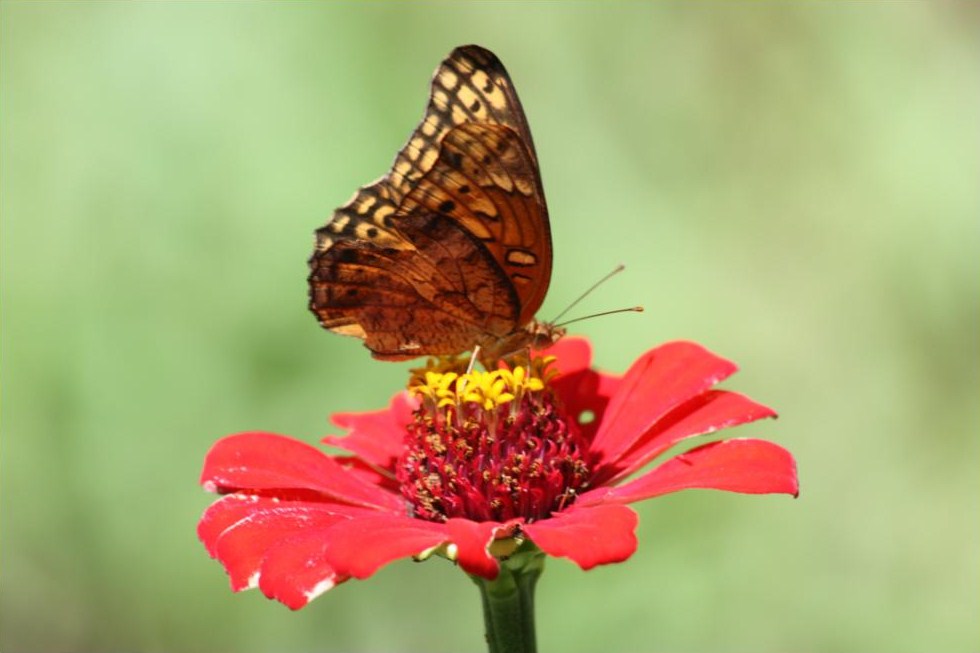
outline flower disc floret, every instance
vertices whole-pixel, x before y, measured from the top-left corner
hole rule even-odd
[[[586,487],[591,468],[587,454],[588,449],[575,424],[568,421],[544,380],[521,365],[514,368],[461,374],[434,372],[425,373],[423,382],[409,389],[422,400],[408,428],[406,448],[397,465],[398,481],[415,517],[437,522],[461,516],[478,521],[504,521],[518,517],[530,521],[543,518],[571,503],[577,493]],[[536,368],[544,371],[546,363],[539,363]]]

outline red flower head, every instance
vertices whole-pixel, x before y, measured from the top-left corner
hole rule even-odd
[[[205,511],[197,530],[209,553],[226,567],[234,591],[255,587],[296,610],[341,581],[368,577],[385,564],[408,555],[420,560],[436,553],[456,561],[469,574],[492,580],[499,572],[499,561],[523,546],[534,546],[545,554],[570,558],[584,569],[625,560],[636,550],[636,514],[624,504],[688,488],[707,488],[746,493],[798,493],[795,461],[785,449],[761,439],[733,439],[711,442],[673,457],[637,476],[632,476],[683,439],[775,415],[772,410],[737,393],[711,388],[737,370],[735,365],[690,342],[670,342],[646,353],[621,377],[590,370],[591,348],[586,340],[566,338],[527,367],[463,374],[428,371],[413,383],[412,393],[398,393],[387,409],[370,413],[334,415],[334,423],[351,431],[346,437],[325,437],[324,442],[349,451],[351,456],[333,456],[291,438],[263,432],[240,433],[218,441],[207,455],[201,479],[206,489],[225,494]]]

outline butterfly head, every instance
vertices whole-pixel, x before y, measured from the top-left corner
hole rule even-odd
[[[533,320],[506,338],[493,337],[479,344],[480,348],[479,359],[486,369],[496,369],[500,361],[512,362],[516,359],[527,358],[529,351],[534,350],[539,351],[548,348],[565,335],[566,329],[549,322]]]
[[[563,327],[550,322],[537,321],[535,320],[528,325],[527,329],[531,337],[530,345],[532,349],[541,350],[549,347],[554,344],[565,335],[567,330]]]

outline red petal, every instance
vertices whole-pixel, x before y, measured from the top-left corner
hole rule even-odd
[[[599,426],[603,423],[610,400],[622,379],[608,375],[591,370],[582,370],[569,374],[559,376],[550,383],[561,399],[566,414],[578,423],[582,433],[588,440],[592,441]]]
[[[220,498],[205,510],[197,526],[197,534],[212,558],[216,557],[217,540],[225,530],[243,518],[250,514],[252,507],[249,502],[250,498],[239,494],[232,494]]]
[[[678,341],[662,345],[641,356],[629,369],[608,407],[593,444],[593,449],[601,454],[604,463],[613,464],[668,412],[685,402],[694,398],[738,369],[735,364],[713,354],[695,343]]]
[[[362,413],[339,413],[332,416],[331,421],[337,426],[351,431],[345,436],[327,436],[322,439],[324,443],[344,449],[382,469],[392,469],[404,446],[406,427],[412,420],[412,413],[416,406],[415,401],[405,392],[400,392],[393,397],[387,409]]]
[[[577,504],[571,508],[548,519],[527,524],[522,528],[540,549],[549,555],[569,558],[585,570],[601,564],[621,562],[630,557],[637,548],[637,540],[634,532],[638,522],[637,514],[624,506],[613,504],[582,507]]]
[[[590,342],[583,338],[570,338],[562,339],[541,354],[556,356],[552,369],[557,370],[558,374],[550,383],[561,398],[567,414],[574,419],[579,420],[580,427],[590,441],[602,420],[607,405],[622,377],[606,374],[590,369],[592,355]],[[585,414],[590,414],[587,422],[580,421]]]
[[[591,345],[587,339],[579,337],[565,337],[546,349],[535,353],[542,356],[555,356],[556,359],[552,368],[557,370],[563,375],[590,368],[592,357]]]
[[[420,554],[447,541],[448,535],[445,525],[401,516],[376,513],[370,516],[362,517],[339,525],[330,532],[330,541],[324,545],[324,555],[339,572],[360,579],[369,577],[382,566],[398,559]]]
[[[332,459],[349,473],[359,478],[367,484],[380,487],[396,494],[400,494],[400,486],[394,475],[394,470],[387,472],[354,456],[333,456]]]
[[[612,484],[638,470],[682,440],[776,415],[775,411],[744,396],[730,391],[711,390],[683,404],[661,419],[627,452],[614,465],[598,470],[593,481],[595,485]]]
[[[208,491],[226,492],[240,490],[312,490],[348,503],[394,511],[404,511],[403,499],[393,493],[365,482],[362,477],[350,473],[323,452],[307,444],[284,436],[260,432],[248,432],[221,438],[206,455],[201,482]]]
[[[241,591],[255,586],[263,560],[286,539],[301,534],[307,534],[325,529],[364,510],[338,504],[307,502],[284,502],[271,498],[234,494],[222,498],[207,509],[198,527],[198,534],[211,555],[222,563],[230,577],[233,591]]]
[[[609,502],[628,503],[690,488],[713,489],[752,494],[775,493],[798,494],[798,482],[795,461],[788,451],[768,441],[751,439],[732,439],[707,444],[672,458],[653,470],[626,484],[611,488],[598,488],[580,495],[575,505],[592,505]]]
[[[320,595],[347,580],[349,576],[338,573],[322,553],[331,536],[331,528],[310,530],[282,541],[268,553],[262,564],[258,581],[260,589],[267,597],[278,600],[295,611]]]
[[[452,543],[456,546],[457,560],[460,565],[467,573],[491,580],[495,579],[499,572],[499,565],[497,560],[490,554],[488,550],[493,541],[502,534],[506,535],[513,531],[519,521],[515,520],[506,523],[492,522],[476,522],[466,519],[457,519],[449,519],[446,524]]]
[[[445,529],[442,525],[404,517],[374,513],[338,523],[324,530],[314,530],[285,541],[268,555],[262,567],[259,583],[264,593],[296,609],[349,577],[366,578],[383,565],[398,559],[418,554],[441,544],[446,538]]]

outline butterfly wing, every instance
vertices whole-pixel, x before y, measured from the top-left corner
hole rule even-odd
[[[361,337],[377,358],[405,358],[428,354],[453,354],[509,336],[532,319],[547,290],[551,266],[551,243],[546,209],[533,146],[521,106],[505,68],[492,53],[475,45],[455,49],[435,72],[426,114],[384,178],[360,189],[317,233],[317,247],[310,261],[310,307],[323,326],[342,334]]]
[[[485,332],[508,333],[515,320],[506,312],[513,303],[506,286],[495,268],[488,266],[486,253],[457,223],[438,214],[420,212],[404,219],[411,228],[412,244],[411,249],[387,249],[341,242],[322,258],[311,279],[313,300],[320,308],[321,322],[338,332],[361,337],[377,359],[398,360],[424,355],[452,355],[468,349]]]
[[[440,214],[457,221],[472,237],[481,243],[516,293],[517,309],[512,330],[531,321],[543,301],[549,284],[552,260],[551,238],[546,206],[530,150],[513,130],[501,125],[466,123],[451,130],[441,143],[439,159],[433,168],[403,201],[399,212],[409,215],[427,212]]]

